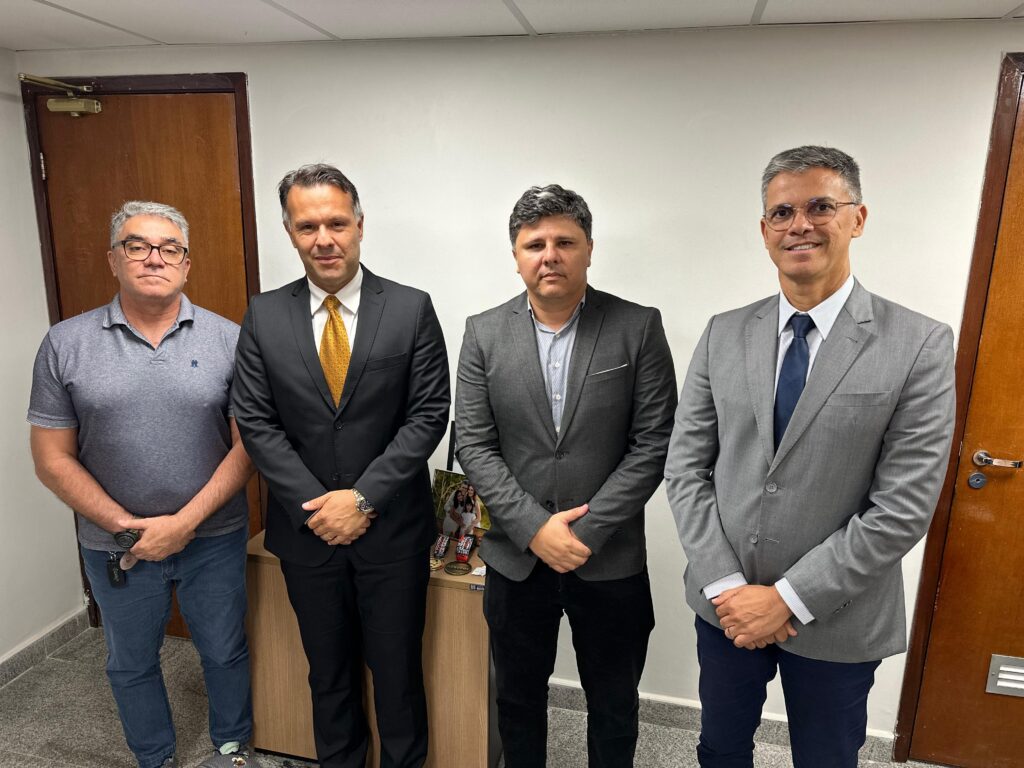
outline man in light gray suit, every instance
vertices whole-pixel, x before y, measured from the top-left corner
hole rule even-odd
[[[880,659],[906,650],[905,611],[900,560],[927,531],[948,458],[955,406],[952,337],[949,327],[867,292],[850,274],[849,245],[863,230],[868,211],[862,202],[858,166],[851,157],[835,149],[807,146],[774,156],[763,174],[761,233],[782,285],[780,294],[711,318],[698,344],[683,386],[666,469],[669,499],[688,561],[685,577],[687,602],[696,612],[702,724],[698,755],[700,766],[752,766],[753,740],[769,680],[781,673],[795,768],[853,768],[865,737],[867,697]]]
[[[553,669],[561,615],[568,615],[581,679],[588,703],[588,750],[591,767],[631,768],[638,729],[638,686],[654,621],[646,563],[643,507],[661,481],[676,400],[674,369],[659,312],[588,287],[587,274],[593,248],[590,211],[582,197],[557,185],[530,188],[514,206],[509,228],[516,266],[527,292],[498,307],[468,319],[459,363],[455,410],[458,459],[489,508],[491,524],[481,554],[488,566],[484,605],[496,675],[499,724],[507,768],[531,768],[546,764],[547,684]]]

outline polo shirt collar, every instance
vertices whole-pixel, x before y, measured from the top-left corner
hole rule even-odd
[[[130,328],[130,324],[123,311],[120,300],[119,292],[107,306],[103,321],[103,328],[110,328],[119,325]],[[194,306],[185,294],[181,292],[179,310],[175,323],[171,328],[176,328],[185,322],[194,322]]]

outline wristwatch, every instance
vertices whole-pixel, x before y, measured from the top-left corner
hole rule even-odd
[[[361,492],[354,488],[351,489],[356,501],[356,508],[364,515],[368,515],[375,512],[375,508],[365,497]]]

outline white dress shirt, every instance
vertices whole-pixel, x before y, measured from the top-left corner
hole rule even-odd
[[[778,350],[775,383],[776,391],[785,355],[795,335],[788,323],[794,314],[809,314],[815,325],[806,335],[809,354],[808,377],[813,366],[818,349],[827,338],[843,307],[853,291],[854,279],[851,274],[838,290],[816,306],[802,313],[790,303],[782,291],[779,295]],[[785,577],[774,585],[794,616],[806,625],[815,619]],[[706,585],[703,590],[705,597],[710,600],[725,591],[748,584],[742,572],[736,572]]]
[[[335,295],[341,304],[339,311],[349,339],[350,351],[354,347],[363,277],[363,271],[359,265],[356,275],[342,288]],[[323,333],[329,317],[329,313],[323,303],[328,293],[317,286],[307,278],[310,294],[310,309],[314,339],[318,353]]]

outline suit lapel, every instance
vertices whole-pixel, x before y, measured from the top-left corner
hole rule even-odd
[[[525,292],[513,308],[509,318],[509,331],[514,343],[515,365],[522,373],[529,394],[537,409],[542,422],[553,441],[557,438],[540,366],[534,323],[528,308]]]
[[[294,287],[290,304],[290,318],[297,346],[308,373],[328,406],[333,412],[334,403],[324,375],[313,335],[310,307],[310,294],[306,278],[302,278]]]
[[[339,414],[344,410],[358,384],[378,331],[386,302],[382,284],[378,277],[363,267],[363,282],[361,287],[355,343],[352,350],[347,374],[338,409]]]
[[[603,322],[604,312],[593,289],[588,286],[585,303],[577,320],[577,328],[571,356],[569,372],[566,388],[566,400],[563,406],[562,420],[557,442],[561,442],[562,437],[566,434],[578,404],[586,376]]]
[[[809,426],[824,404],[864,348],[865,343],[873,334],[871,328],[873,317],[869,294],[856,282],[854,289],[836,320],[827,339],[820,344],[807,381],[773,461],[770,472],[778,466]]]
[[[747,382],[761,444],[766,460],[766,464],[771,465],[775,451],[774,440],[774,392],[778,342],[778,319],[779,305],[778,298],[774,297],[763,303],[748,322],[745,329],[745,357]]]

